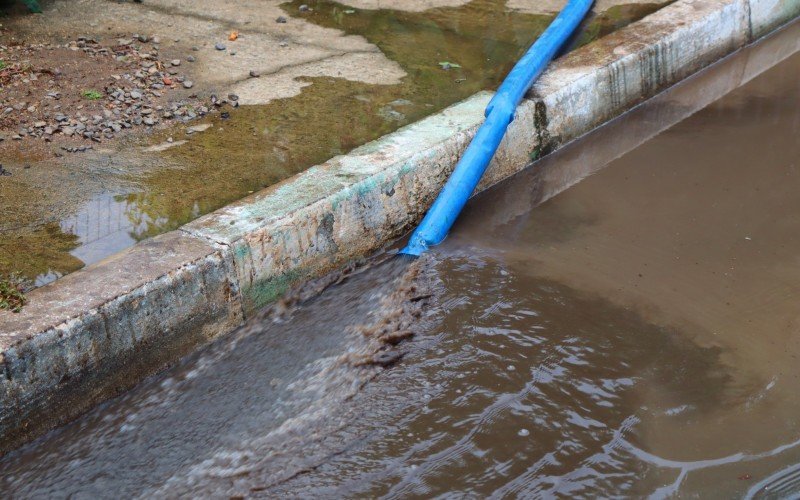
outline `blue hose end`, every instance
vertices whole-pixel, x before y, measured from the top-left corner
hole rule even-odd
[[[408,245],[399,251],[398,250],[398,255],[401,255],[413,257],[419,257],[425,250],[418,248],[411,245]]]
[[[414,257],[418,257],[427,250],[428,246],[425,241],[414,233],[411,238],[405,247],[398,252],[398,255],[404,255]]]

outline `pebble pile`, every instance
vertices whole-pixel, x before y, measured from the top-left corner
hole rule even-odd
[[[182,62],[179,58],[166,62],[159,59],[159,41],[157,37],[136,34],[129,38],[117,39],[113,46],[104,46],[92,37],[82,36],[62,46],[31,46],[32,49],[64,48],[75,51],[83,51],[91,57],[108,57],[129,65],[129,72],[110,75],[108,85],[93,92],[83,92],[86,100],[97,101],[103,100],[102,111],[86,112],[81,105],[68,110],[56,104],[47,108],[53,111],[33,122],[22,123],[10,138],[16,140],[28,138],[40,138],[49,142],[57,136],[81,138],[96,142],[111,139],[124,130],[136,127],[153,127],[166,120],[185,122],[207,115],[224,106],[238,107],[238,97],[230,94],[227,99],[212,95],[203,101],[193,94],[184,99],[168,103],[163,97],[172,89],[191,89],[195,84],[179,71]],[[2,116],[25,112],[34,113],[37,108],[37,103],[17,102],[2,109]],[[35,68],[16,72],[17,76],[36,79],[36,73]],[[47,93],[44,99],[58,101],[62,98],[61,92],[54,91]],[[61,148],[69,152],[86,151],[85,147]],[[59,70],[49,71],[53,79],[62,76]],[[190,56],[185,59],[193,62],[196,57]],[[10,47],[0,47],[4,51]]]

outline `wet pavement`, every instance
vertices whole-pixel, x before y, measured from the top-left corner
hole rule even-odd
[[[0,489],[18,497],[71,496],[77,498],[116,496],[420,497],[671,496],[787,498],[800,492],[800,424],[798,315],[800,230],[800,142],[799,52],[700,111],[691,105],[760,57],[795,47],[799,24],[738,54],[546,158],[528,170],[473,199],[449,238],[427,257],[412,263],[396,258],[372,265],[300,305],[281,304],[238,332],[65,427],[5,457],[0,464]],[[404,353],[400,363],[387,370],[352,362],[370,349],[373,335],[390,324],[416,335],[385,352]],[[560,172],[579,167],[587,178],[553,197]],[[413,323],[396,319],[402,306],[423,296],[427,302]]]
[[[369,10],[326,1],[263,2],[241,7],[252,15],[248,17],[224,2],[166,2],[114,3],[101,10],[95,0],[74,4],[55,1],[51,15],[18,18],[11,27],[23,36],[53,40],[85,31],[91,34],[150,32],[160,38],[163,58],[196,56],[197,61],[180,65],[197,86],[187,93],[228,95],[235,92],[243,106],[224,115],[96,146],[94,150],[56,158],[46,151],[28,155],[23,144],[2,162],[14,175],[0,179],[0,275],[16,271],[42,285],[110,255],[148,237],[174,229],[191,220],[451,105],[481,90],[495,88],[509,68],[552,19],[552,5],[537,12],[513,8],[501,0],[477,0],[425,10],[413,2],[398,2],[393,9]],[[665,3],[606,3],[588,20],[570,47],[579,46],[647,15]],[[241,37],[224,51],[214,50],[214,40],[223,39],[236,27]],[[187,134],[187,126],[210,125],[204,132]],[[440,62],[457,63],[461,68],[441,69]],[[256,79],[247,75],[252,68],[262,75]],[[288,18],[287,24],[274,22],[281,15]]]

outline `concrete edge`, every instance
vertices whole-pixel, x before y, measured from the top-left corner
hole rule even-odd
[[[197,220],[173,232],[152,239],[31,293],[29,305],[20,314],[0,313],[0,453],[4,453],[127,388],[185,354],[242,324],[245,318],[298,283],[331,270],[352,259],[374,252],[405,232],[424,213],[479,124],[490,93],[479,93],[470,99]],[[644,19],[565,56],[546,72],[521,107],[479,190],[519,172],[534,159],[553,150],[799,15],[800,0],[679,0]]]

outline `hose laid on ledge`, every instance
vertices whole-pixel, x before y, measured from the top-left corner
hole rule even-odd
[[[485,119],[438,196],[420,224],[412,234],[408,244],[398,253],[417,257],[432,246],[441,242],[445,237],[479,182],[495,153],[515,113],[516,108],[535,80],[578,26],[591,7],[593,0],[569,0],[564,8],[514,67],[500,86],[485,110]]]

